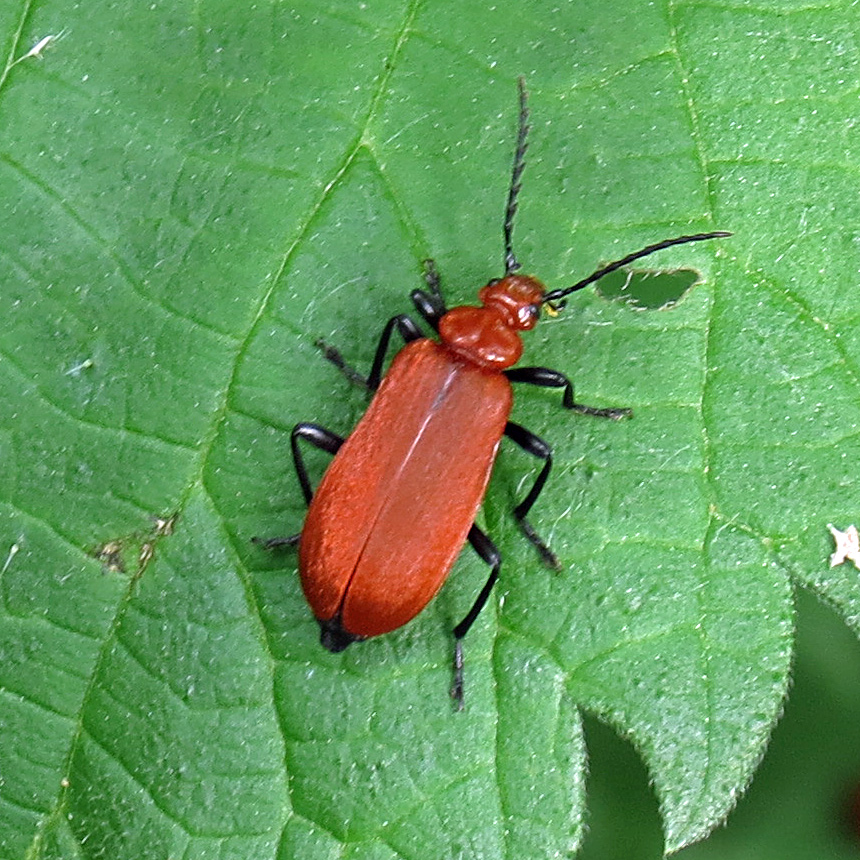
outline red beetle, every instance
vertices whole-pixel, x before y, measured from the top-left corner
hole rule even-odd
[[[490,576],[463,620],[455,628],[454,682],[451,693],[460,708],[463,702],[462,640],[486,602],[500,571],[501,555],[488,536],[474,524],[503,434],[544,463],[530,490],[512,513],[548,565],[559,568],[558,560],[525,519],[547,480],[552,464],[551,449],[543,440],[508,418],[512,404],[511,381],[563,389],[563,407],[587,415],[616,419],[631,415],[629,409],[589,407],[575,402],[572,382],[560,372],[543,367],[514,367],[524,349],[518,332],[534,328],[544,305],[553,313],[564,306],[563,298],[637,259],[669,246],[731,235],[721,231],[679,237],[656,243],[603,267],[571,287],[548,292],[536,278],[515,274],[520,267],[512,251],[511,235],[527,145],[528,115],[524,82],[519,79],[520,107],[518,138],[504,224],[505,274],[479,290],[480,307],[446,309],[433,261],[426,261],[427,291],[417,289],[410,295],[419,314],[439,334],[439,342],[427,338],[408,315],[394,316],[384,328],[367,380],[346,366],[338,351],[321,344],[328,358],[376,393],[366,413],[347,440],[315,424],[296,424],[291,438],[294,463],[309,509],[301,534],[262,542],[266,548],[299,543],[299,566],[303,591],[321,627],[321,643],[335,653],[354,642],[396,630],[417,615],[441,588],[466,540],[491,568]],[[300,438],[335,456],[315,494],[312,489],[298,444]],[[382,380],[383,363],[395,328],[406,342]]]

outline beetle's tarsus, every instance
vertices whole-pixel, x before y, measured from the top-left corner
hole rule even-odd
[[[451,698],[455,701],[456,710],[460,711],[464,710],[464,687],[463,668],[464,664],[462,644],[462,638],[456,638],[455,645],[453,663],[454,680],[450,692]]]
[[[526,519],[522,518],[519,521],[520,527],[525,535],[538,551],[544,564],[551,569],[558,572],[563,569],[561,564],[557,556],[535,530],[533,526]]]
[[[300,539],[301,533],[285,537],[276,537],[267,539],[258,537],[252,537],[251,541],[255,544],[266,550],[273,550],[278,548],[297,545]]]
[[[596,417],[607,418],[613,420],[621,420],[633,417],[633,411],[629,408],[620,407],[614,408],[603,408],[593,407],[582,404],[574,403],[569,408],[577,413]]]

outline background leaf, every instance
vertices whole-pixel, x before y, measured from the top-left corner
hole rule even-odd
[[[782,706],[792,649],[793,581],[810,585],[859,629],[857,570],[828,567],[828,523],[856,523],[857,349],[853,295],[859,266],[855,188],[858,49],[852,7],[594,4],[331,3],[38,5],[26,1],[0,9],[0,200],[0,404],[0,856],[548,857],[577,849],[583,835],[585,756],[581,708],[602,718],[635,744],[653,779],[670,851],[702,837],[725,816],[751,777]],[[570,373],[584,402],[634,407],[635,420],[615,425],[561,413],[556,392],[521,391],[514,415],[553,444],[557,466],[533,519],[565,563],[560,577],[543,571],[508,516],[514,498],[537,467],[515,451],[503,451],[481,518],[506,556],[498,596],[467,641],[468,713],[454,716],[448,702],[450,630],[487,574],[467,552],[435,604],[406,629],[335,656],[322,651],[289,554],[267,557],[249,538],[299,529],[304,509],[289,464],[289,428],[303,419],[347,433],[366,404],[312,346],[322,336],[366,368],[385,319],[406,309],[426,256],[437,259],[450,304],[466,301],[501,267],[500,222],[514,139],[517,75],[531,88],[534,130],[516,236],[519,259],[554,288],[655,239],[714,226],[735,231],[731,241],[671,249],[654,264],[696,269],[705,279],[671,309],[644,312],[589,290],[530,337],[524,361]],[[24,56],[50,33],[39,56]]]

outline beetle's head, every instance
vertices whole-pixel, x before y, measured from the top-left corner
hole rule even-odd
[[[484,306],[499,311],[509,327],[516,330],[531,330],[538,321],[546,290],[543,284],[531,276],[508,273],[503,278],[490,280],[479,292],[479,299]]]

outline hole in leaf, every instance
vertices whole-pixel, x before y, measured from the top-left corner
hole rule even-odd
[[[690,269],[679,269],[671,271],[637,270],[620,270],[602,278],[596,288],[600,294],[609,299],[620,299],[639,309],[662,309],[676,304],[693,286],[701,281],[700,273]]]

